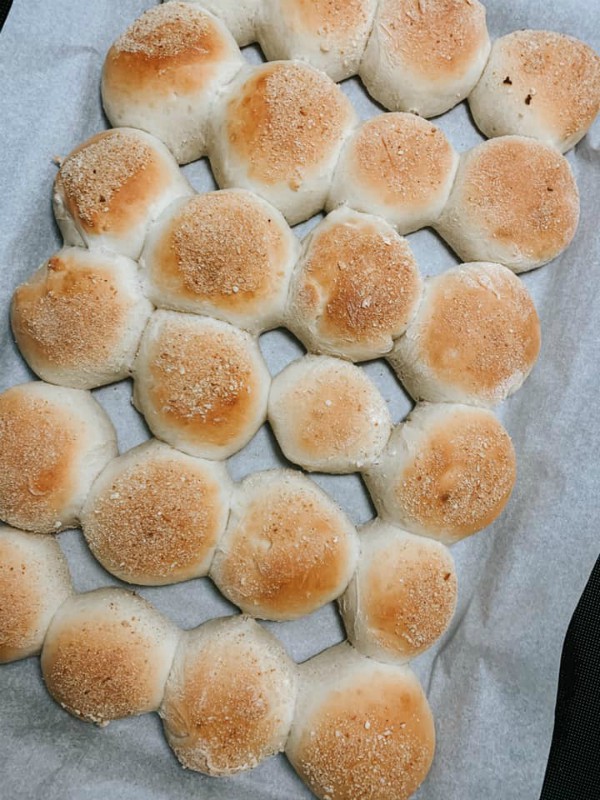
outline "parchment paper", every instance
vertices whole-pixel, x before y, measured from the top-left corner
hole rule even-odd
[[[524,277],[542,319],[543,345],[539,363],[523,389],[499,408],[499,415],[513,437],[518,457],[519,481],[506,511],[493,527],[453,548],[460,579],[460,602],[453,624],[440,644],[413,664],[428,692],[437,723],[438,745],[433,770],[417,796],[421,800],[528,800],[539,796],[551,737],[559,660],[566,627],[599,551],[599,477],[600,243],[598,239],[598,190],[600,174],[600,128],[598,124],[571,156],[582,198],[581,224],[574,244],[559,260]],[[0,152],[0,390],[32,377],[14,346],[8,323],[9,300],[14,288],[61,245],[51,211],[51,184],[57,168],[51,161],[106,126],[99,99],[99,77],[104,56],[112,40],[151,3],[147,0],[16,0],[0,39],[1,135]],[[282,756],[268,760],[255,770],[231,779],[212,779],[182,770],[166,745],[156,714],[117,722],[102,730],[69,717],[45,692],[36,658],[0,667],[0,797],[55,800],[140,800],[193,798],[298,800],[311,797]],[[581,0],[487,0],[488,20],[493,37],[524,27],[550,28],[581,37],[600,51],[600,4]],[[206,578],[171,587],[143,588],[139,592],[183,627],[192,627],[209,618],[235,612]],[[344,638],[335,609],[333,604],[296,623],[268,624],[299,662]],[[147,429],[130,404],[130,381],[94,392],[116,423],[122,452],[148,437]],[[118,583],[92,559],[78,530],[59,535],[79,591]],[[357,524],[367,521],[374,513],[359,477],[316,476],[316,480],[339,501]],[[229,461],[233,478],[284,463],[269,430],[264,426],[247,448]],[[424,273],[437,274],[458,261],[430,231],[409,236]],[[461,151],[481,141],[464,104],[436,121]],[[412,406],[383,361],[365,367],[390,403],[395,421],[401,419]],[[262,336],[260,345],[274,374],[302,350],[292,337],[278,330]],[[342,84],[365,118],[380,112],[355,78]],[[206,160],[185,169],[198,190],[213,188]],[[251,61],[262,58],[255,47],[244,51]],[[314,220],[296,229],[300,236]]]

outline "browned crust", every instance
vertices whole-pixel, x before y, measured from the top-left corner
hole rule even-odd
[[[362,35],[369,23],[369,15],[367,11],[367,4],[362,0],[281,0],[279,12],[285,17],[291,27],[299,29],[305,34],[314,35],[316,31],[322,36],[326,36],[328,41],[344,43],[353,37]]]
[[[116,41],[109,51],[104,65],[103,78],[103,89],[113,100],[116,93],[123,101],[128,98],[134,102],[139,99],[140,93],[154,97],[162,95],[168,96],[175,92],[179,94],[191,94],[202,90],[216,74],[220,63],[237,53],[213,19],[198,8],[186,3],[171,2],[151,8],[139,17]]]
[[[423,359],[438,380],[491,400],[501,399],[514,382],[527,376],[538,356],[541,342],[540,322],[531,297],[519,279],[508,270],[500,266],[453,270],[432,281],[426,303],[419,314],[420,351]]]
[[[553,148],[523,137],[502,137],[490,140],[477,148],[467,157],[460,187],[463,203],[463,213],[476,223],[487,237],[509,248],[517,248],[521,255],[535,261],[547,261],[554,257],[570,243],[577,227],[579,216],[579,197],[576,183],[565,158]]]
[[[11,311],[12,327],[21,351],[53,366],[89,370],[105,365],[120,342],[129,312],[136,302],[124,294],[114,270],[107,266],[84,264],[71,254],[57,254],[48,260],[42,271],[15,290]]]
[[[261,378],[246,338],[234,328],[218,330],[179,320],[166,320],[161,324],[159,336],[148,345],[148,378],[146,390],[147,400],[155,413],[192,442],[220,446],[227,445],[246,431],[256,417],[261,390],[260,385]]]
[[[375,224],[342,222],[313,235],[300,272],[295,303],[300,316],[315,320],[318,332],[330,341],[344,343],[359,342],[372,347],[389,346],[389,340],[403,333],[412,315],[419,295],[420,279],[417,265],[407,242],[391,232],[386,236]]]
[[[53,697],[70,712],[89,721],[103,722],[152,710],[156,693],[154,655],[155,641],[142,631],[138,615],[115,608],[110,618],[101,613],[93,614],[70,620],[67,625],[51,632],[44,645],[43,662],[44,679]]]
[[[308,722],[294,757],[295,766],[317,797],[335,800],[354,800],[367,797],[376,800],[407,800],[425,778],[432,762],[435,737],[432,718],[419,685],[412,686],[393,678],[374,665],[369,679],[346,680],[325,701]]]
[[[270,185],[285,183],[293,190],[299,189],[305,178],[317,174],[330,160],[342,142],[346,125],[353,115],[350,103],[338,87],[325,75],[309,67],[290,62],[279,62],[259,67],[243,84],[238,95],[229,100],[224,131],[235,157],[246,164],[249,178]]]
[[[212,479],[207,467],[194,468],[190,463],[182,464],[180,460],[161,458],[143,463],[134,463],[114,477],[94,499],[92,504],[87,510],[84,522],[85,536],[90,546],[106,568],[113,573],[144,576],[173,581],[190,576],[194,567],[205,561],[216,544],[221,528],[223,513],[220,488],[216,480]]]
[[[259,311],[262,305],[279,291],[286,274],[284,267],[288,246],[281,229],[267,208],[258,203],[248,194],[240,192],[218,192],[200,195],[189,200],[177,214],[163,234],[151,258],[155,263],[152,279],[158,288],[162,287],[186,300],[210,302],[227,311]]]
[[[216,638],[208,642],[184,661],[177,679],[182,682],[176,688],[167,690],[161,711],[170,735],[170,740],[183,766],[203,772],[216,773],[234,772],[252,767],[277,748],[277,739],[282,726],[280,711],[273,695],[278,692],[277,683],[281,681],[281,672],[275,666],[272,658],[259,657],[256,648],[245,643],[241,637],[237,642],[229,637],[222,640]]]
[[[446,184],[454,166],[454,151],[443,132],[431,123],[415,115],[402,113],[386,113],[364,123],[356,135],[346,157],[349,169],[360,186],[377,197],[378,201],[396,207],[408,207],[412,210],[426,208],[437,199]]]
[[[63,162],[56,179],[56,190],[63,194],[66,207],[71,215],[86,233],[96,235],[120,235],[144,220],[150,206],[169,182],[169,176],[165,163],[149,145],[133,132],[114,129],[96,135],[75,149]]]
[[[600,59],[590,47],[573,37],[553,32],[532,30],[528,31],[516,31],[497,41],[494,46],[494,58],[502,61],[503,70],[494,76],[500,89],[504,90],[511,98],[518,98],[523,105],[523,113],[534,114],[562,139],[567,139],[590,126],[600,109]]]
[[[455,607],[457,591],[457,579],[448,556],[426,545],[419,547],[413,543],[395,541],[376,550],[368,568],[359,578],[360,586],[359,605],[365,616],[365,623],[378,645],[390,652],[398,652],[410,655],[423,651],[432,645],[446,629]]]
[[[81,426],[68,411],[60,409],[45,399],[28,394],[25,388],[16,386],[0,395],[0,517],[24,528],[51,532],[61,527],[60,521],[76,487],[81,441]]]
[[[419,78],[442,84],[461,77],[471,66],[482,46],[488,39],[485,9],[477,0],[384,0],[378,10],[376,24],[383,42],[383,47],[392,64],[398,68],[409,69]]]
[[[434,533],[443,533],[447,538],[458,540],[483,528],[495,520],[508,501],[516,479],[516,458],[510,437],[491,413],[469,409],[457,409],[428,427],[427,435],[395,483],[394,488],[395,499],[405,516]]]
[[[228,596],[242,603],[246,609],[254,607],[263,613],[275,616],[298,616],[312,612],[338,591],[342,591],[350,557],[350,545],[346,526],[341,518],[341,512],[319,496],[318,492],[293,484],[280,481],[268,489],[263,489],[247,503],[234,529],[227,532],[227,552],[222,556],[219,566],[219,584],[227,589]]]

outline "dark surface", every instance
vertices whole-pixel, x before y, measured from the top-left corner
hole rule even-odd
[[[12,4],[12,0],[0,0],[0,30],[1,30],[7,17]]]
[[[540,800],[597,800],[600,796],[600,558],[596,564],[574,614],[566,635],[561,662],[554,732],[546,775]]]

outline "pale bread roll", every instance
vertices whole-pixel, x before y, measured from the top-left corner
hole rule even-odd
[[[424,537],[411,534],[389,523],[377,519],[359,529],[361,550],[357,569],[346,591],[339,599],[339,605],[349,640],[363,655],[390,663],[405,663],[426,650],[445,632],[455,611],[457,595],[457,579],[453,560],[449,551],[443,544]]]
[[[579,196],[575,179],[568,162],[555,148],[526,137],[506,136],[484,142],[462,155],[455,182],[448,202],[435,227],[463,261],[486,261],[504,264],[518,273],[536,268],[556,258],[572,241],[579,221]]]
[[[391,418],[385,401],[376,387],[361,368],[336,358],[309,355],[292,362],[273,379],[269,398],[268,418],[285,457],[307,470],[342,474],[354,472],[372,465],[377,459],[388,440],[391,430]]]
[[[380,114],[365,122],[346,143],[336,169],[327,204],[328,210],[344,203],[357,210],[382,216],[403,235],[434,223],[440,215],[450,194],[459,159],[454,149],[442,131],[431,123],[412,114]]]
[[[140,260],[146,292],[156,305],[177,310],[214,316],[248,330],[257,332],[280,325],[287,296],[289,279],[299,251],[299,244],[283,217],[274,207],[257,196],[244,190],[226,190],[204,194],[174,202],[151,228]]]
[[[207,10],[223,21],[236,40],[240,47],[250,44],[256,40],[256,30],[262,7],[262,0],[186,0],[186,2]]]
[[[262,49],[269,61],[280,59],[298,59],[307,62],[326,73],[335,81],[341,81],[357,73],[373,22],[377,0],[284,0],[265,0],[258,36]]]
[[[97,134],[73,150],[62,162],[54,183],[53,202],[54,214],[66,245],[86,246],[92,249],[105,248],[135,259],[139,257],[149,224],[175,199],[193,194],[192,188],[181,172],[175,160],[165,145],[148,133],[130,128],[118,128]]]
[[[300,61],[277,61],[243,69],[222,94],[214,110],[209,154],[215,179],[221,188],[236,186],[252,190],[270,202],[281,211],[291,225],[307,219],[324,207],[336,163],[344,141],[357,123],[356,114],[349,100],[335,83],[323,73]]]
[[[17,345],[29,365],[40,377],[49,382],[81,389],[89,389],[123,379],[129,375],[142,333],[152,310],[152,304],[144,297],[138,277],[137,264],[129,259],[111,252],[69,247],[60,250],[49,259],[24,283],[14,291],[11,308],[11,322]]]
[[[539,355],[541,340],[540,323],[532,298],[520,279],[504,266],[488,263],[475,263],[457,266],[436,277],[427,280],[423,300],[416,315],[387,358],[413,398],[437,402],[447,401],[478,405],[495,405],[519,389],[531,371]]]
[[[95,478],[108,462],[117,455],[116,433],[109,417],[89,392],[55,386],[38,381],[14,386],[0,394],[0,519],[19,528],[44,533],[54,533],[76,524],[85,499]]]
[[[60,606],[73,592],[68,566],[57,542],[52,538],[23,532],[0,524],[0,663],[8,663],[39,653],[50,621]]]
[[[339,596],[345,589],[355,569],[358,555],[358,538],[354,527],[341,509],[314,483],[300,472],[277,469],[253,474],[246,478],[234,493],[231,514],[226,533],[219,542],[211,570],[211,576],[223,594],[245,612],[264,619],[283,620],[295,619],[310,613]]]
[[[379,102],[391,111],[407,111],[426,117],[431,117],[444,113],[464,99],[477,83],[488,58],[490,42],[486,24],[485,7],[477,0],[380,0],[369,40],[360,66],[359,73],[369,93]]]
[[[487,137],[514,134],[534,137],[565,152],[575,145],[586,133],[600,109],[600,58],[589,46],[574,38],[560,33],[538,30],[522,30],[513,32],[495,41],[487,64],[479,82],[469,97],[469,104],[475,123]]]
[[[230,81],[245,62],[234,39],[223,23],[211,14],[187,2],[171,2],[148,9],[114,42],[105,59],[102,75],[102,98],[107,117],[113,126],[127,126],[144,130],[163,141],[181,165],[206,156],[206,134],[209,117],[218,89]]]
[[[224,465],[191,457],[155,440],[151,440],[131,450],[108,464],[94,483],[83,508],[81,519],[84,536],[93,554],[108,571],[124,581],[144,585],[160,585],[180,582],[207,574],[219,539],[225,528],[228,519],[232,487]]]
[[[377,464],[363,475],[379,516],[412,532],[436,539],[446,544],[451,544],[483,529],[497,518],[508,501],[516,479],[516,458],[510,437],[493,413],[486,409],[454,404],[423,404],[417,406],[405,421],[394,429],[387,446]]]
[[[183,633],[168,680],[160,713],[168,743],[184,767],[214,776],[229,775],[255,767],[266,758],[283,750],[292,720],[297,688],[296,667],[276,638],[252,619],[242,616],[213,619],[195,629]]]
[[[299,666],[300,684],[294,719],[285,753],[301,778],[320,800],[408,800],[428,774],[435,750],[435,730],[432,715],[425,695],[414,673],[406,667],[375,662],[361,655],[348,644],[342,643],[325,651]]]
[[[189,314],[160,310],[152,315],[144,333],[134,368],[134,404],[142,413],[155,436],[191,455],[212,459],[223,459],[236,452],[248,443],[266,419],[267,403],[271,378],[257,343],[249,334],[221,321]]]
[[[158,710],[179,638],[179,630],[143,599],[134,593],[118,588],[104,588],[74,596],[64,603],[52,620],[45,639],[41,659],[42,674],[49,693],[66,711],[82,719],[102,725],[116,719]]]
[[[310,351],[343,357],[355,361],[376,358],[390,351],[394,342],[405,330],[417,307],[421,291],[421,280],[417,263],[406,240],[402,238],[382,219],[343,207],[330,213],[304,240],[302,252],[293,274],[286,316],[286,324]]]

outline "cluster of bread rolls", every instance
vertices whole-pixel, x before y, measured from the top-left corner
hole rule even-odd
[[[372,758],[377,758],[378,797],[406,799],[425,777],[433,758],[434,727],[427,699],[414,674],[404,666],[372,661],[347,644],[331,648],[297,667],[278,640],[250,617],[243,615],[211,620],[192,630],[182,631],[138,595],[119,588],[106,588],[78,594],[73,590],[66,562],[55,539],[0,526],[0,664],[40,653],[43,679],[51,696],[70,714],[102,726],[113,720],[155,711],[161,715],[167,740],[183,766],[214,776],[230,775],[254,767],[269,756],[284,750],[301,776],[319,796],[325,796],[332,784],[336,796],[351,789],[368,791],[372,783]],[[351,777],[343,777],[350,760],[354,764]],[[407,613],[406,624],[409,632],[411,619]]]
[[[512,442],[491,408],[522,386],[541,349],[539,321],[531,297],[515,274],[535,268],[557,257],[574,237],[579,215],[578,188],[563,153],[584,135],[600,106],[600,60],[586,45],[563,35],[524,30],[490,43],[479,0],[188,0],[147,10],[113,45],[104,63],[103,103],[114,128],[85,142],[62,161],[54,186],[54,212],[66,244],[15,291],[10,313],[20,352],[42,380],[0,393],[0,520],[29,532],[0,528],[0,662],[40,653],[43,675],[51,695],[71,713],[100,724],[128,715],[159,711],[169,743],[184,766],[212,775],[235,774],[284,749],[299,776],[321,798],[408,798],[426,776],[433,756],[434,724],[422,688],[404,664],[435,643],[451,622],[458,584],[449,545],[489,525],[501,513],[515,484],[516,468]],[[75,594],[58,544],[46,535],[80,524],[91,551],[107,570],[129,584],[163,585],[208,575],[244,614],[181,632],[140,597],[119,588]],[[362,474],[379,516],[358,531],[344,513],[310,478],[291,468],[260,472],[234,485],[223,461],[247,444],[267,419],[287,460],[309,471]],[[294,620],[337,598],[349,640],[296,667],[275,638],[251,619]],[[88,390],[133,375],[133,399],[156,438],[119,456],[113,426]],[[405,421],[393,427],[385,401],[357,362],[384,356],[418,404]],[[465,263],[425,281],[405,235],[425,226],[434,227]],[[440,129],[423,118],[445,112],[468,95],[476,125],[492,139],[459,156]],[[272,378],[259,349],[258,335],[280,325],[292,331],[309,351]],[[362,123],[336,82],[355,74],[389,111]],[[197,194],[177,166],[208,154],[220,191]],[[258,40],[270,63],[250,67],[237,46]],[[301,243],[288,227],[325,209],[328,213]]]

